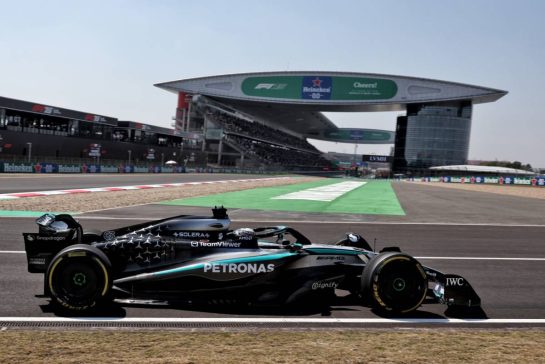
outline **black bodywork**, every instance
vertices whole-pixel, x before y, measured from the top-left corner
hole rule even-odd
[[[44,292],[58,308],[74,311],[88,311],[114,299],[155,300],[170,302],[244,303],[250,305],[294,305],[304,302],[328,302],[338,289],[348,291],[364,305],[393,313],[406,313],[417,309],[424,300],[460,307],[480,307],[480,299],[468,282],[461,276],[446,274],[420,264],[417,260],[395,248],[386,248],[376,253],[360,235],[349,233],[341,240],[332,244],[314,244],[301,233],[285,226],[230,230],[230,220],[224,208],[214,208],[210,217],[182,215],[101,232],[86,232],[72,216],[47,214],[37,219],[39,233],[23,233],[29,273],[44,273]]]

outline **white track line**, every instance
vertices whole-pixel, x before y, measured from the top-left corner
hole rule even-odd
[[[541,228],[545,227],[545,224],[524,224],[478,223],[462,223],[434,222],[430,223],[426,222],[393,222],[365,221],[331,221],[309,220],[298,220],[290,219],[289,222],[293,224],[296,223],[314,224],[349,225],[411,225],[434,226],[449,226],[502,227],[536,227]],[[78,219],[117,220],[151,221],[158,219],[158,217],[127,217],[105,216],[85,216],[84,214],[92,212],[91,210],[78,215]],[[287,219],[282,220],[248,219],[244,219],[230,218],[231,222],[261,223],[265,223],[269,224],[274,223],[287,223]],[[118,209],[124,208],[123,206],[118,208],[110,208],[105,210]],[[151,205],[149,204],[141,204],[144,205]],[[98,211],[105,211],[103,210],[95,210]]]
[[[282,177],[272,177],[247,179],[227,180],[209,181],[170,183],[154,184],[150,184],[127,186],[102,187],[88,188],[80,188],[63,190],[41,191],[21,192],[2,194],[0,194],[0,200],[25,198],[34,197],[40,197],[53,195],[76,194],[83,193],[106,192],[116,192],[122,190],[135,190],[157,188],[175,187],[192,185],[211,184],[234,183],[246,182],[263,180],[265,181],[269,180],[286,179],[291,177],[284,176]]]
[[[126,318],[104,317],[82,317],[78,318],[58,317],[0,317],[0,321],[7,322],[14,322],[73,323],[75,322],[88,323],[195,323],[297,323],[332,324],[545,324],[545,319],[456,319],[452,318],[430,319],[397,319],[375,318],[294,318],[216,318]]]
[[[344,182],[302,190],[278,196],[270,198],[272,199],[287,200],[305,200],[326,202],[330,202],[349,192],[366,184],[368,182],[360,182],[350,181],[348,182]]]
[[[535,258],[521,257],[441,257],[425,256],[423,257],[415,257],[416,259],[431,260],[473,260],[506,261],[545,261],[545,257],[543,258],[539,257]],[[0,254],[25,254],[25,251],[0,251]]]
[[[522,258],[506,257],[414,257],[418,259],[429,260],[480,260],[503,261],[545,261],[545,258],[528,258],[520,257]]]

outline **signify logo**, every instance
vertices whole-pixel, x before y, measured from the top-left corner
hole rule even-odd
[[[284,83],[260,83],[253,88],[256,90],[264,89],[269,90],[282,90],[286,88],[288,84]]]
[[[239,273],[243,274],[252,273],[264,273],[273,272],[275,268],[275,264],[263,264],[241,263],[226,264],[210,263],[204,263],[204,272],[219,273]]]

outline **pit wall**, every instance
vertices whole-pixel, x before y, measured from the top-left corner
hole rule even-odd
[[[475,176],[445,176],[441,177],[433,177],[411,178],[405,180],[410,181],[430,182],[453,183],[482,184],[509,185],[522,185],[538,187],[545,187],[545,176],[533,177],[523,177],[503,176],[497,177]]]

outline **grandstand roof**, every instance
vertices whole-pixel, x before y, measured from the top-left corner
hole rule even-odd
[[[202,95],[227,105],[266,123],[273,123],[311,138],[328,140],[357,142],[362,136],[378,143],[393,143],[393,132],[382,130],[350,129],[340,129],[321,112],[336,112],[404,111],[410,103],[431,103],[465,101],[476,103],[493,102],[505,95],[506,91],[458,83],[420,78],[380,74],[339,72],[299,71],[297,72],[272,72],[233,74],[180,80],[156,84],[159,88],[177,93],[181,92],[194,95]]]
[[[505,175],[505,174],[514,175],[535,175],[536,173],[530,171],[511,168],[496,166],[489,166],[467,165],[450,165],[448,166],[441,166],[431,167],[428,169],[435,171],[454,171],[458,172],[481,173],[493,173]]]

